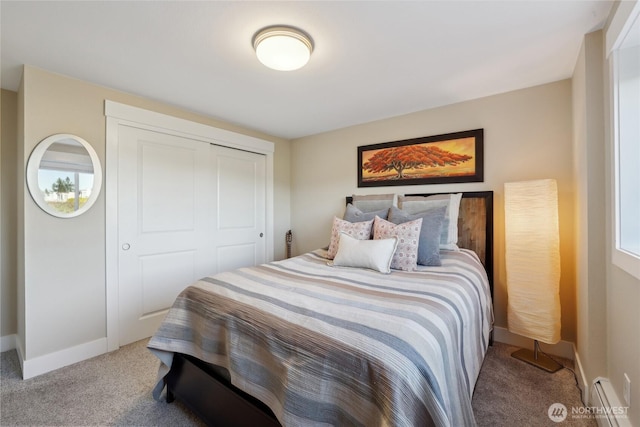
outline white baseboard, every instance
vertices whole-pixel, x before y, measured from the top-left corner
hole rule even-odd
[[[15,349],[16,347],[16,341],[17,337],[14,333],[10,335],[0,337],[0,352],[3,352]]]
[[[576,374],[581,392],[581,398],[586,407],[589,403],[589,383],[587,380],[581,361],[579,354],[574,344],[574,352],[575,356],[574,361],[574,370]]]
[[[20,364],[21,372],[24,372],[24,357],[25,353],[21,345],[21,341],[16,338],[15,345],[16,343],[16,350],[18,355],[18,359]]]
[[[494,327],[494,340],[503,343],[519,347],[533,349],[534,344],[532,339],[511,333],[507,328],[501,327]],[[565,341],[561,341],[555,344],[550,344],[540,343],[540,347],[543,352],[568,359],[573,360],[575,356],[574,345],[572,342]]]
[[[22,367],[23,379],[28,379],[78,362],[103,354],[107,352],[107,338],[102,338],[94,341],[41,356],[30,359],[24,360],[24,353],[19,350],[19,354]]]

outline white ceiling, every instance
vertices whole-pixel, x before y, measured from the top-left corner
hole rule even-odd
[[[1,86],[16,91],[23,63],[159,101],[279,137],[290,139],[571,77],[584,34],[601,28],[612,5],[610,1],[563,0],[543,1],[273,1],[126,2],[9,2],[1,1]],[[274,23],[299,27],[312,36],[316,48],[308,65],[298,71],[280,72],[265,68],[257,61],[250,42],[255,32]]]

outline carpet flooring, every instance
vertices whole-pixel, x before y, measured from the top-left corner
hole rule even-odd
[[[146,339],[123,347],[117,351],[103,355],[27,380],[21,380],[19,362],[15,350],[0,354],[0,426],[199,426],[203,425],[189,410],[177,402],[171,404],[155,401],[150,394],[156,379],[158,361],[146,348]],[[473,398],[473,409],[479,426],[552,426],[563,425],[596,427],[594,418],[572,416],[572,408],[582,406],[572,371],[564,370],[549,374],[509,356],[515,348],[496,342],[489,350],[481,371]],[[567,408],[569,416],[560,423],[553,422],[548,414],[549,408],[553,403],[561,403]],[[559,360],[570,366],[571,361]]]

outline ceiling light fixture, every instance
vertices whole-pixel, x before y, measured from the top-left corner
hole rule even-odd
[[[273,26],[262,29],[253,36],[253,45],[259,61],[269,68],[282,71],[289,71],[298,69],[304,66],[309,61],[313,48],[313,43],[311,38],[302,31],[292,27],[284,26]]]

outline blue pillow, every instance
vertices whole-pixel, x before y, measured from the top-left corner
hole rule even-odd
[[[440,253],[440,238],[447,206],[436,206],[425,211],[416,214],[412,214],[392,206],[389,210],[388,222],[389,221],[395,224],[399,224],[422,218],[422,224],[419,241],[418,252],[418,264],[428,266],[441,266]]]

